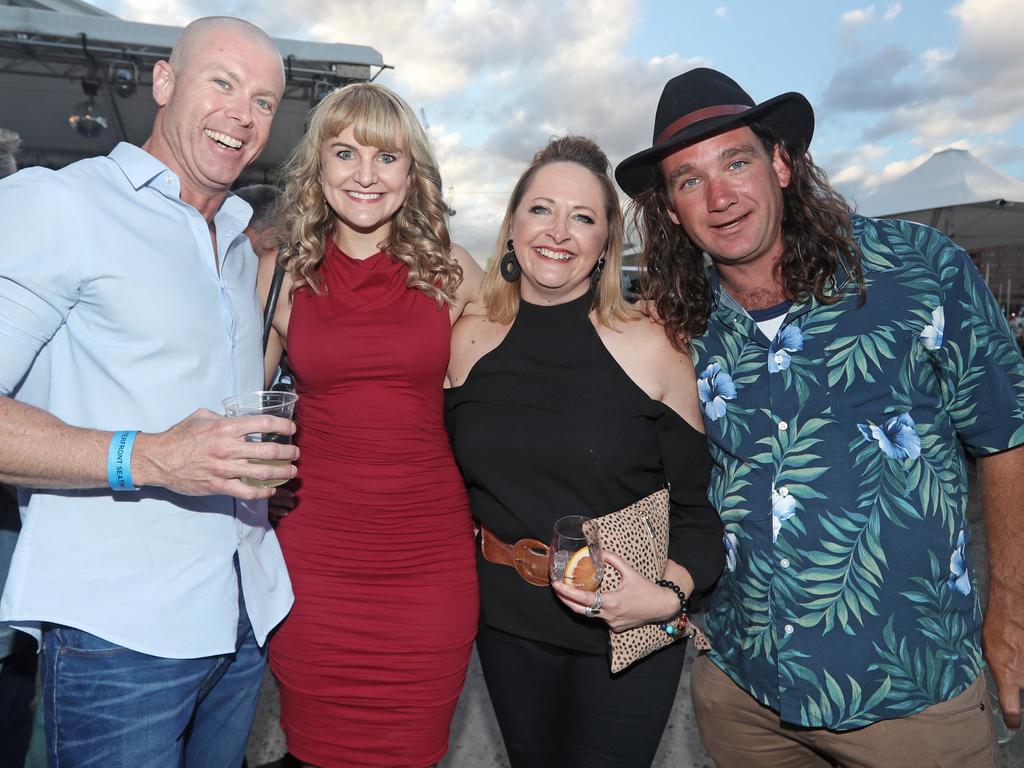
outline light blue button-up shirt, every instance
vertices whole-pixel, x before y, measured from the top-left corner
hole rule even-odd
[[[202,406],[220,412],[220,401],[229,395],[262,388],[260,311],[255,291],[256,257],[242,232],[252,212],[249,205],[231,195],[214,217],[218,252],[215,259],[207,221],[179,198],[179,180],[160,161],[141,149],[122,142],[107,157],[87,159],[57,171],[28,168],[0,182],[0,393],[49,411],[71,425],[105,430],[134,429],[150,432],[163,431]],[[246,504],[225,496],[187,497],[156,487],[115,494],[108,490],[38,490],[22,493],[23,527],[0,605],[0,619],[37,635],[40,621],[73,626],[140,652],[171,658],[193,658],[234,650],[238,609],[234,556],[237,550],[245,605],[259,642],[288,612],[293,597],[281,553],[262,503]]]

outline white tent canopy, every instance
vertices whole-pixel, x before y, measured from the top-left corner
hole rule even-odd
[[[948,149],[936,153],[912,171],[882,186],[875,192],[859,201],[858,212],[877,218],[899,218],[927,224],[942,231],[970,252],[1011,244],[1024,244],[1024,180],[1004,174],[983,163],[966,150]]]

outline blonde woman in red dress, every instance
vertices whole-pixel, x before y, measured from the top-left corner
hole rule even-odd
[[[390,90],[374,84],[354,84],[330,94],[314,110],[307,133],[289,161],[281,211],[289,245],[281,260],[287,274],[275,314],[269,360],[284,342],[300,396],[297,442],[302,452],[295,507],[277,526],[296,597],[292,612],[270,642],[270,663],[281,690],[282,723],[290,752],[303,763],[321,768],[366,766],[411,768],[434,765],[446,752],[451,717],[465,678],[478,616],[473,529],[463,482],[454,463],[443,421],[443,387],[452,325],[475,298],[483,274],[464,249],[450,242],[439,174],[425,135],[408,105]],[[264,268],[261,280],[265,292],[272,269]]]

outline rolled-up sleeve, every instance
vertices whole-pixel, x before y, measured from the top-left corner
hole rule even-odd
[[[705,437],[687,424],[675,413],[666,413],[659,421],[659,446],[666,479],[670,485],[670,528],[669,557],[688,570],[695,583],[695,592],[703,592],[713,587],[725,566],[725,552],[723,540],[723,527],[719,516],[708,500],[707,491],[710,478],[711,462]]]
[[[80,286],[81,260],[76,258],[75,233],[81,233],[73,201],[52,171],[32,168],[24,170],[0,181],[0,395],[9,396],[29,369],[40,349],[53,337],[78,299]]]

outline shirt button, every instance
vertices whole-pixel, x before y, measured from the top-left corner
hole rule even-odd
[[[780,560],[780,564],[782,568],[789,568],[790,564],[790,562],[787,558],[783,558]]]
[[[794,629],[793,625],[787,623],[784,627],[784,632],[788,635],[793,633]]]
[[[777,488],[777,492],[780,496],[784,497],[789,495],[788,487],[784,486]]]
[[[780,421],[778,425],[778,429],[781,431],[786,431],[788,428],[788,422],[784,421]]]
[[[776,353],[774,357],[774,359],[775,363],[780,365],[784,362],[784,358],[780,353]]]

